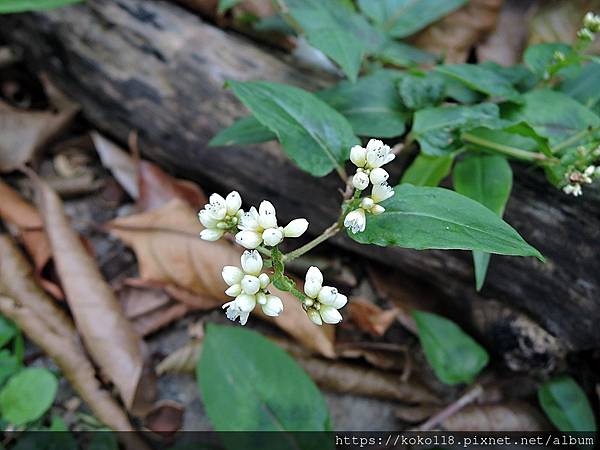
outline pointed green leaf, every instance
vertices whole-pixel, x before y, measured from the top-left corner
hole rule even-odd
[[[538,391],[538,399],[543,410],[554,425],[562,432],[584,431],[593,432],[597,430],[594,414],[585,393],[573,378],[566,376],[562,376],[548,381],[542,385]]]
[[[207,144],[212,147],[219,146],[240,145],[255,144],[265,142],[276,139],[276,135],[252,116],[249,116],[238,120],[229,127],[221,131]]]
[[[228,327],[209,324],[203,346],[202,354],[197,367],[197,378],[207,413],[216,431],[325,431],[330,429],[329,412],[324,399],[313,382],[296,362],[281,349],[256,332],[238,327]],[[298,435],[291,435],[290,439],[296,439]]]
[[[440,381],[447,384],[470,383],[489,362],[489,356],[485,349],[481,346],[452,321],[432,313],[413,310],[412,315],[417,325],[418,335],[426,357]]]
[[[389,138],[402,135],[405,131],[405,123],[408,118],[408,113],[403,106],[396,89],[396,81],[401,77],[399,72],[388,70],[380,70],[368,76],[359,78],[355,84],[345,81],[340,83],[334,87],[317,93],[317,96],[326,102],[346,117],[352,126],[355,133],[362,136],[368,136],[382,138]]]
[[[438,186],[441,181],[450,173],[453,161],[453,156],[440,157],[430,156],[420,153],[408,168],[401,179],[401,183],[408,183],[417,186]]]
[[[587,107],[594,110],[600,103],[600,89],[597,87],[600,86],[600,63],[588,63],[577,76],[565,79],[559,86],[560,91],[574,98]]]
[[[51,9],[65,6],[81,2],[83,0],[2,0],[0,3],[0,14],[9,13],[13,13]]]
[[[375,57],[385,63],[401,67],[410,67],[422,64],[430,64],[435,62],[438,58],[437,56],[405,43],[394,40],[385,40],[374,52]]]
[[[540,253],[526,242],[514,229],[486,207],[466,197],[448,189],[432,187],[418,187],[405,183],[394,188],[395,195],[381,203],[386,212],[376,216],[368,215],[365,232],[348,235],[359,243],[420,249],[452,249],[475,250],[506,255],[533,256],[543,259]]]
[[[368,16],[383,30],[391,36],[398,38],[405,37],[415,33],[425,27],[467,3],[468,0],[359,0],[359,4],[362,11]]]
[[[502,217],[512,186],[512,171],[505,157],[494,155],[476,154],[468,157],[456,164],[453,175],[454,187],[457,192],[470,198],[482,204],[498,215]],[[477,290],[481,289],[485,280],[490,258],[490,254],[474,250],[473,255]]]
[[[49,370],[42,368],[28,368],[19,372],[10,379],[0,392],[0,413],[2,418],[16,425],[22,425],[40,418],[51,406],[55,398],[58,386],[58,382],[55,376]]]
[[[491,97],[497,97],[515,101],[519,100],[520,94],[507,79],[499,75],[495,72],[479,65],[473,64],[458,64],[454,65],[444,65],[436,67],[436,71],[455,79],[465,84],[469,88],[483,93]]]
[[[280,84],[259,81],[251,82],[238,82],[230,81],[229,85],[238,98],[245,104],[259,122],[276,134],[285,152],[299,167],[315,176],[323,176],[335,169],[341,170],[349,155],[350,148],[359,143],[348,121],[340,114],[314,95],[299,88]]]
[[[446,87],[442,79],[438,77],[434,77],[427,75],[422,76],[407,74],[402,77],[398,83],[398,88],[402,101],[407,108],[417,110],[429,107],[434,107],[443,101],[446,94]]]
[[[16,336],[18,331],[15,325],[7,319],[4,316],[0,315],[0,349],[9,342]]]

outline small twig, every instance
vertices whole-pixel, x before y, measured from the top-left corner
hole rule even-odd
[[[444,422],[463,408],[474,401],[483,394],[483,388],[480,384],[476,384],[465,392],[461,397],[433,416],[419,427],[418,431],[427,431],[433,429]]]

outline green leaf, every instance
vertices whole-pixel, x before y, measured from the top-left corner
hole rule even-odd
[[[385,63],[401,67],[410,67],[422,64],[432,64],[438,59],[437,56],[405,43],[393,40],[385,40],[374,52],[374,56],[381,61]]]
[[[524,64],[518,64],[511,66],[504,66],[492,61],[486,61],[478,65],[490,71],[494,72],[501,77],[505,79],[521,90],[529,90],[533,88],[536,82],[535,77],[531,77],[531,72]]]
[[[422,76],[407,74],[402,77],[398,83],[398,88],[402,101],[407,108],[415,110],[436,106],[443,101],[446,93],[446,87],[443,81],[439,78],[428,76]]]
[[[513,87],[510,81],[493,71],[479,65],[471,64],[458,64],[454,65],[444,65],[436,67],[436,71],[455,79],[465,84],[469,88],[483,93],[489,96],[494,97],[504,98],[509,100],[518,101],[520,97],[520,93]]]
[[[293,359],[277,346],[255,332],[237,327],[227,327],[209,324],[203,346],[202,354],[197,367],[197,378],[207,413],[216,431],[325,431],[330,429],[329,413],[324,399],[313,382]],[[287,436],[292,441],[302,437],[295,434]]]
[[[5,318],[4,316],[0,315],[0,348],[3,347],[15,337],[18,331],[14,324]]]
[[[489,362],[489,356],[485,349],[481,346],[452,321],[432,313],[413,310],[412,315],[417,325],[418,335],[426,357],[440,381],[446,384],[471,383],[479,373]]]
[[[566,376],[562,376],[548,381],[542,385],[538,391],[538,399],[543,410],[554,425],[562,432],[582,431],[594,432],[597,430],[594,414],[585,393],[573,378]]]
[[[600,86],[600,63],[589,63],[583,67],[582,71],[575,77],[565,79],[559,86],[560,91],[572,97],[590,109],[594,109],[600,102],[600,89],[597,88]]]
[[[20,369],[20,362],[8,349],[0,350],[0,386]]]
[[[338,64],[351,81],[356,81],[366,49],[365,43],[344,26],[343,15],[354,13],[341,0],[283,0],[289,13],[294,20],[302,29],[309,43],[321,51]]]
[[[340,114],[314,95],[299,88],[280,84],[259,81],[251,82],[238,82],[230,81],[229,85],[238,98],[245,104],[259,122],[276,134],[285,152],[299,167],[315,176],[323,176],[335,169],[341,170],[349,155],[350,148],[359,143],[348,121]]]
[[[459,162],[455,167],[453,177],[455,190],[459,193],[476,201],[487,207],[500,217],[502,217],[512,186],[512,171],[506,159],[502,156],[494,155],[475,154]],[[475,270],[476,286],[477,290],[481,289],[484,283],[489,263],[490,254],[474,250],[473,257]]]
[[[523,104],[507,109],[506,117],[513,120],[525,122],[532,127],[539,136],[547,139],[552,147],[557,145],[586,129],[600,127],[600,118],[590,110],[577,101],[565,94],[547,89],[532,91],[522,96]],[[573,146],[584,140],[572,142]]]
[[[381,0],[377,1],[369,0],[359,0],[359,4],[362,11],[368,16],[383,30],[393,37],[399,38],[408,36],[415,33],[430,24],[434,22],[467,3],[467,0]]]
[[[33,11],[49,9],[61,7],[81,2],[83,0],[2,0],[0,3],[0,14]]]
[[[526,66],[536,75],[541,79],[545,79],[549,77],[548,69],[555,59],[554,56],[556,52],[560,52],[565,55],[569,55],[573,53],[571,46],[563,43],[543,43],[539,44],[533,45],[526,49],[523,56],[523,60]]]
[[[58,386],[58,382],[54,374],[48,370],[43,368],[26,368],[10,378],[8,382],[0,392],[0,413],[4,419],[18,426],[39,419],[51,406],[55,398]]]
[[[225,13],[228,10],[240,3],[243,0],[219,0],[218,7],[218,13],[221,14]]]
[[[276,139],[276,135],[252,116],[249,116],[238,120],[229,127],[221,131],[207,144],[212,147],[220,146],[241,145],[255,144],[265,142]]]
[[[432,156],[445,156],[461,148],[463,144],[460,140],[460,132],[480,126],[485,126],[491,128],[501,128],[505,123],[499,117],[499,110],[497,105],[490,103],[485,103],[473,106],[447,106],[423,109],[416,112],[414,116],[414,122],[411,134],[419,143],[423,152]]]
[[[533,153],[540,152],[547,154],[549,153],[549,147],[531,137],[517,133],[512,127],[502,130],[481,127],[469,130],[460,136],[467,145],[469,149],[474,149],[489,152],[498,152],[521,159],[526,159],[531,158]]]
[[[450,173],[453,161],[453,157],[449,156],[443,157],[428,156],[424,154],[420,153],[415,159],[402,176],[401,183],[409,183],[416,186],[438,186],[441,181]]]
[[[418,249],[452,249],[475,250],[506,255],[535,256],[543,260],[541,254],[526,242],[514,229],[486,207],[462,195],[447,189],[432,187],[418,187],[406,184],[394,187],[395,195],[381,203],[386,212],[376,216],[368,215],[365,232],[355,234],[349,233],[350,237],[360,243],[384,246],[395,246]]]
[[[332,88],[320,92],[316,95],[345,116],[356,134],[363,136],[369,136],[383,138],[388,138],[400,136],[405,133],[405,123],[409,114],[403,106],[396,89],[395,84],[400,76],[399,72],[388,70],[380,70],[368,76],[360,78],[356,83],[342,82]]]

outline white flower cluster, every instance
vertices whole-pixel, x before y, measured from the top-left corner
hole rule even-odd
[[[275,208],[270,202],[265,200],[260,205],[258,211],[253,206],[249,211],[242,214],[240,218],[238,227],[241,231],[238,232],[235,237],[237,243],[248,249],[252,249],[256,248],[263,243],[268,246],[273,246],[277,245],[283,241],[284,237],[299,237],[308,229],[308,221],[302,218],[294,219],[285,227],[278,226]]]
[[[275,208],[269,201],[263,201],[260,205],[258,210],[253,206],[247,213],[241,209],[242,199],[237,192],[233,191],[224,198],[218,194],[212,194],[209,199],[209,203],[197,214],[202,224],[206,229],[199,234],[201,238],[208,241],[215,241],[219,239],[228,231],[235,234],[236,242],[248,249],[255,249],[263,243],[268,246],[275,246],[282,242],[285,237],[299,237],[308,229],[308,220],[301,218],[292,220],[286,227],[278,227]]]
[[[342,317],[338,310],[347,304],[347,297],[339,293],[336,288],[328,286],[323,286],[323,275],[317,267],[311,266],[306,273],[304,291],[307,297],[303,302],[303,306],[307,314],[311,321],[318,325],[322,325],[323,322],[330,324],[336,324],[342,321]]]
[[[361,199],[359,207],[347,214],[344,220],[344,226],[354,233],[365,231],[366,223],[366,214],[369,213],[375,215],[382,214],[385,210],[379,203],[394,195],[394,190],[386,183],[390,175],[381,166],[392,161],[395,157],[390,148],[381,141],[375,139],[371,139],[365,148],[358,146],[354,146],[351,150],[350,159],[357,166],[357,170],[352,179],[352,185],[359,191],[365,190],[371,182],[372,186],[371,195]]]
[[[223,309],[227,309],[226,314],[227,318],[234,321],[239,317],[241,325],[245,325],[248,319],[249,314],[255,308],[257,304],[261,305],[263,313],[268,316],[278,316],[283,310],[283,304],[280,298],[269,293],[266,289],[270,283],[270,277],[265,273],[261,273],[263,268],[263,261],[258,251],[253,250],[244,252],[241,257],[241,268],[233,266],[224,266],[222,273],[222,277],[229,287],[225,292],[228,296],[235,297],[234,300],[223,305]]]
[[[578,31],[577,35],[579,39],[583,41],[592,42],[595,37],[595,33],[600,32],[600,16],[596,15],[592,12],[588,12],[584,17],[583,22],[584,27]]]
[[[566,177],[568,183],[562,189],[564,193],[575,196],[575,197],[583,195],[582,184],[591,184],[594,178],[600,177],[600,167],[596,167],[590,164],[583,172],[576,170],[569,172]]]

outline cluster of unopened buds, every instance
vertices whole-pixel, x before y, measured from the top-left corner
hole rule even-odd
[[[241,267],[227,266],[222,269],[222,276],[228,287],[224,293],[235,299],[222,305],[227,317],[233,321],[239,319],[241,324],[245,325],[251,312],[259,305],[266,316],[277,317],[283,312],[284,306],[281,298],[270,293],[271,277],[263,272],[264,262],[258,250],[268,255],[269,251],[266,247],[275,247],[286,238],[300,237],[308,229],[308,221],[302,218],[294,219],[284,227],[278,225],[275,207],[268,201],[261,202],[258,209],[251,207],[246,213],[242,208],[242,200],[239,194],[233,191],[224,198],[218,194],[211,194],[209,201],[198,214],[199,220],[205,228],[200,234],[202,240],[215,241],[223,237],[228,232],[235,236],[235,241],[247,249],[241,256]],[[307,297],[301,298],[303,307],[311,321],[319,325],[323,323],[335,324],[341,321],[342,317],[338,310],[346,304],[347,299],[334,288],[322,285],[323,278],[318,268],[312,267],[306,274],[307,283],[305,290]]]
[[[583,28],[578,31],[577,35],[580,40],[588,42],[592,42],[595,37],[595,33],[600,32],[600,16],[596,15],[592,12],[588,12],[584,17],[583,22]]]
[[[583,195],[582,186],[584,184],[591,184],[595,178],[600,178],[600,167],[590,165],[582,171],[573,170],[566,174],[565,176],[567,183],[562,189],[564,193],[577,197]]]
[[[392,161],[395,157],[390,148],[379,140],[371,139],[365,148],[358,145],[351,148],[350,159],[353,164],[357,166],[357,170],[352,179],[352,186],[359,192],[365,190],[371,183],[372,187],[371,195],[362,198],[357,208],[349,212],[344,219],[344,226],[353,233],[364,232],[366,225],[366,214],[378,215],[386,210],[379,203],[394,195],[394,191],[387,183],[389,175],[382,166]]]

